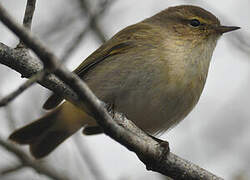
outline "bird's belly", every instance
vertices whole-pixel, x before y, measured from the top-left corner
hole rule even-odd
[[[180,122],[193,108],[197,102],[200,97],[195,95],[182,88],[178,88],[170,90],[168,90],[168,87],[160,88],[156,88],[152,87],[142,92],[140,88],[118,94],[114,102],[114,107],[116,111],[124,113],[128,119],[132,120],[136,125],[150,134],[154,134],[159,133],[166,130]]]
[[[114,110],[123,113],[129,119],[133,121],[137,126],[149,133],[154,134],[168,129],[183,119],[192,109],[196,103],[197,103],[204,85],[204,83],[200,83],[197,78],[192,79],[192,78],[186,76],[186,74],[181,72],[178,76],[171,76],[165,73],[165,69],[168,68],[163,62],[161,65],[159,60],[157,66],[154,62],[154,67],[152,67],[152,63],[148,61],[143,62],[143,66],[137,65],[135,60],[130,63],[126,62],[121,67],[117,68],[106,62],[105,68],[101,66],[95,67],[105,69],[107,70],[97,70],[88,74],[85,79],[84,79],[97,96],[99,98],[106,103],[111,104],[114,108]],[[132,70],[128,66],[132,65],[138,68]],[[178,77],[177,79],[173,79],[174,77]],[[112,62],[117,63],[117,60]],[[168,77],[173,77],[172,79]]]

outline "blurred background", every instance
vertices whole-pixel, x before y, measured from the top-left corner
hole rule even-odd
[[[237,1],[229,0],[212,0],[208,2],[199,0],[186,1],[182,0],[169,1],[165,0],[138,0],[134,1],[110,0],[43,0],[37,2],[32,28],[32,32],[37,36],[59,57],[63,60],[67,67],[73,70],[83,60],[102,44],[106,40],[123,28],[151,16],[167,7],[182,4],[191,4],[200,6],[212,12],[220,19],[222,24],[239,26],[243,28],[236,32],[225,34],[220,40],[214,52],[206,85],[199,103],[183,122],[173,129],[159,137],[170,142],[170,151],[226,179],[237,180],[245,180],[250,179],[250,120],[250,98],[249,94],[250,88],[250,25],[249,21],[250,15],[250,0]],[[82,179],[93,180],[127,180],[148,179],[163,180],[167,178],[157,173],[147,171],[145,167],[138,159],[136,155],[105,135],[100,135],[87,137],[78,132],[59,147],[48,157],[37,162],[43,165],[68,179],[78,180]],[[41,108],[50,92],[39,85],[34,85],[5,108],[0,109],[1,124],[0,129],[0,138],[6,140],[9,134],[15,129],[34,120],[46,112]],[[7,180],[23,179],[42,180],[50,179],[47,175],[38,173],[29,167],[24,167],[19,159],[0,145],[0,179]],[[14,90],[25,81],[18,73],[0,64],[0,98]],[[1,3],[21,24],[27,0],[1,0]],[[15,36],[11,33],[0,23],[0,41],[14,48],[18,41]],[[22,151],[29,155],[27,147],[21,147]]]

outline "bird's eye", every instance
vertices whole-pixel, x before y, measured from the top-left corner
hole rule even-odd
[[[197,27],[201,24],[199,20],[195,19],[193,19],[190,21],[190,25],[194,27]]]

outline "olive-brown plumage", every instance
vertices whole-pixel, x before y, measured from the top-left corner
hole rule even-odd
[[[128,27],[119,32],[87,58],[74,72],[83,79],[98,97],[105,102],[111,105],[115,111],[122,112],[138,126],[150,134],[154,134],[162,132],[170,128],[179,122],[191,111],[198,101],[204,87],[212,54],[218,39],[223,33],[238,29],[238,27],[233,27],[221,26],[219,20],[209,12],[201,8],[194,6],[178,6],[171,7],[143,21]],[[31,152],[37,159],[45,156],[49,153],[68,137],[82,127],[86,128],[82,131],[86,134],[92,134],[101,133],[102,129],[98,126],[93,118],[73,105],[66,101],[48,114],[36,121],[14,132],[9,138],[21,144],[29,144]],[[52,95],[45,104],[43,108],[50,109],[55,107],[64,99],[56,95]]]

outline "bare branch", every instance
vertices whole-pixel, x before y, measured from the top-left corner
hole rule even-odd
[[[31,30],[31,27],[33,16],[35,9],[36,0],[27,0],[26,8],[25,13],[23,20],[23,26],[29,30]],[[19,48],[25,47],[25,46],[21,40],[20,43],[16,46]]]
[[[46,73],[44,72],[46,71],[41,71],[39,72],[33,76],[28,80],[24,83],[17,89],[2,99],[0,101],[0,107],[5,106],[14,99],[28,88],[34,84],[36,82],[42,80]]]
[[[24,166],[21,164],[17,164],[17,165],[10,167],[5,168],[0,171],[0,177],[6,175],[8,175],[9,174],[17,171],[20,170],[25,167],[26,166]]]
[[[30,30],[31,30],[31,27],[33,16],[35,9],[36,0],[27,0],[26,8],[24,17],[23,22],[23,26]]]
[[[15,146],[11,144],[6,142],[0,137],[0,145],[4,148],[9,152],[13,153],[20,161],[21,162],[23,167],[30,167],[34,169],[37,173],[46,175],[48,177],[57,180],[63,180],[70,179],[61,173],[60,174],[56,172],[50,167],[48,165],[44,165],[38,162],[39,161],[34,161],[22,151]]]
[[[91,17],[89,23],[90,21],[90,26],[91,28],[97,36],[102,43],[106,41],[106,36],[103,32],[101,27],[99,25],[97,21],[98,18],[93,15],[92,14],[89,7],[87,0],[78,0],[81,8],[82,8],[82,13],[86,16]],[[100,14],[100,15],[104,13],[105,12],[107,8],[105,7],[109,7],[108,4],[108,3],[104,4],[107,5],[100,11],[101,12],[96,14]],[[112,1],[108,1],[109,2],[114,2]]]
[[[86,28],[82,30],[79,34],[75,36],[69,45],[64,51],[64,52],[61,58],[61,62],[64,63],[65,63],[75,50],[80,44],[85,36],[89,29],[88,25]]]
[[[250,44],[248,40],[249,40],[250,36],[246,33],[241,33],[237,32],[239,33],[234,33],[234,35],[230,37],[232,38],[228,39],[230,40],[232,45],[236,46],[239,50],[243,52],[248,56],[250,55]]]
[[[13,109],[11,105],[7,105],[6,107],[5,105],[5,110],[7,118],[7,120],[9,128],[11,131],[15,129],[16,128],[16,124],[15,120],[13,116]]]
[[[95,24],[96,24],[98,20],[106,11],[113,1],[108,0],[110,1],[104,1],[106,2],[102,3],[101,9],[93,14],[94,15],[90,14],[90,15],[87,25],[72,41],[62,56],[61,61],[64,62],[69,58],[72,53],[79,45],[82,41],[86,34],[89,30],[94,28],[97,27],[92,25]],[[99,29],[98,31],[94,29],[95,32],[99,32],[96,34],[102,42],[105,42],[106,40],[104,33]],[[86,14],[86,9],[90,9],[85,6],[84,5],[83,0],[79,0],[81,4],[82,10],[84,13],[82,14]]]
[[[106,179],[104,174],[103,174],[99,168],[98,164],[96,164],[94,159],[92,159],[92,157],[89,152],[89,150],[82,140],[79,135],[78,135],[74,137],[75,144],[82,158],[88,166],[88,168],[90,171],[95,180],[104,180]]]
[[[29,53],[21,48],[15,49],[13,49],[1,43],[0,44],[0,63],[5,65],[15,70],[20,73],[22,77],[29,78],[38,72],[43,70],[43,66],[41,62],[37,59],[33,57],[31,57]],[[67,99],[71,99],[76,102],[79,101],[77,94],[70,89],[64,82],[60,80],[54,75],[50,74],[50,75],[44,77],[43,81],[39,81],[40,84],[45,87],[51,90]]]
[[[5,109],[5,113],[7,118],[7,121],[9,128],[11,131],[15,129],[16,128],[15,124],[16,125],[15,121],[15,117],[14,119],[12,112],[13,114],[13,110],[11,106],[9,105],[7,105],[3,108]],[[2,98],[2,94],[0,94],[0,98]]]
[[[215,179],[222,179],[193,164],[171,153],[166,154],[165,147],[160,144],[134,125],[134,124],[119,113],[115,113],[113,120],[102,103],[91,91],[88,87],[79,77],[65,69],[63,66],[59,68],[56,57],[25,29],[18,25],[12,20],[4,9],[0,5],[0,17],[1,21],[19,37],[28,47],[32,49],[43,62],[46,68],[51,70],[55,70],[55,74],[67,84],[71,87],[74,92],[78,95],[76,101],[75,101],[67,95],[68,99],[79,107],[86,111],[86,107],[99,124],[103,127],[105,133],[132,151],[136,153],[143,163],[144,162],[148,169],[156,171],[166,175],[175,179],[202,179],[206,180]]]

